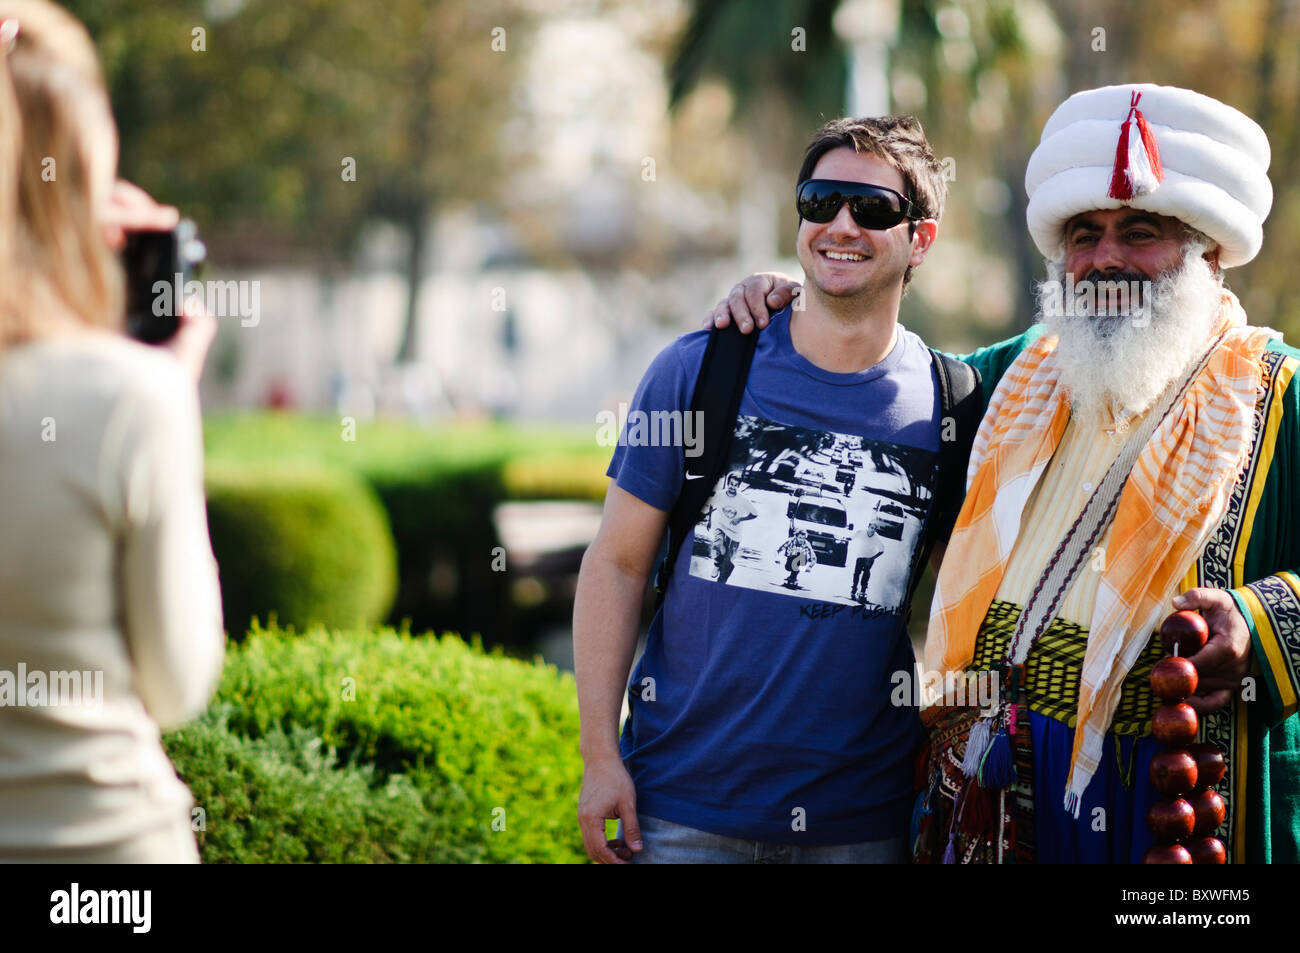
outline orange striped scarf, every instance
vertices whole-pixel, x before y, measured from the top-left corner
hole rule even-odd
[[[1219,331],[1227,334],[1180,402],[1161,423],[1137,459],[1117,507],[1108,542],[1081,674],[1078,714],[1064,806],[1077,817],[1080,799],[1100,761],[1104,736],[1119,700],[1121,683],[1171,605],[1186,572],[1225,513],[1231,490],[1247,463],[1251,442],[1253,411],[1264,374],[1260,356],[1275,330],[1249,327],[1235,295],[1224,290]],[[975,438],[968,470],[967,493],[938,577],[925,648],[927,672],[961,673],[972,660],[978,630],[1000,586],[1029,499],[1061,440],[1069,418],[1069,405],[1057,387],[1056,337],[1042,336],[1022,352],[1000,380]]]

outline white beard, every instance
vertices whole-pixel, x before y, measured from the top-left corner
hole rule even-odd
[[[1133,314],[1065,314],[1061,302],[1062,262],[1048,261],[1048,280],[1038,286],[1038,318],[1059,341],[1055,354],[1060,371],[1059,382],[1076,417],[1096,423],[1107,421],[1112,413],[1123,418],[1145,412],[1170,382],[1183,373],[1205,351],[1218,324],[1223,284],[1202,256],[1204,250],[1194,242],[1189,244],[1180,267],[1166,272],[1150,283],[1150,295],[1142,312]]]

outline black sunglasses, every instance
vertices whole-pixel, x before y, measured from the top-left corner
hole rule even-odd
[[[801,218],[820,225],[831,222],[844,204],[848,202],[852,218],[860,227],[872,230],[886,230],[905,220],[916,221],[926,217],[917,206],[896,191],[885,187],[856,182],[820,179],[808,179],[798,185],[796,200],[796,208]]]

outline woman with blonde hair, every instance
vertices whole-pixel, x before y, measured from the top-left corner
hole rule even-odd
[[[123,274],[115,251],[129,229],[169,229],[177,215],[116,178],[117,138],[100,64],[89,35],[71,15],[46,0],[0,0],[0,862],[198,862],[190,815],[194,801],[162,750],[160,732],[202,712],[220,675],[224,646],[217,572],[207,532],[197,380],[215,328],[213,319],[189,309],[175,338],[166,347],[148,347],[124,336]]]

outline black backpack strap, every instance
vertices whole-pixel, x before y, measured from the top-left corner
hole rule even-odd
[[[972,444],[982,416],[981,378],[974,366],[931,349],[940,391],[941,405],[939,507],[937,511],[941,517],[936,526],[936,539],[946,541],[950,535],[964,496],[966,475]]]
[[[930,348],[940,401],[940,433],[939,470],[934,499],[919,562],[912,574],[911,591],[915,590],[934,545],[949,538],[963,501],[967,468],[972,444],[982,416],[981,378],[975,367]]]
[[[742,334],[733,323],[724,328],[711,330],[690,406],[693,419],[702,423],[701,452],[696,456],[686,456],[683,484],[668,520],[668,547],[655,578],[656,607],[662,604],[678,553],[685,540],[692,534],[701,512],[726,466],[736,419],[746,383],[759,332]]]

